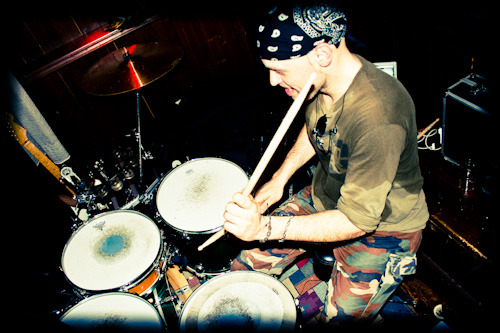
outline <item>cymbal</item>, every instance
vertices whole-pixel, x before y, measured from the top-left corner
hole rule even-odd
[[[182,47],[158,42],[153,43],[135,44],[128,47],[121,48],[103,57],[88,69],[82,79],[82,88],[88,93],[102,96],[115,95],[139,89],[163,76],[174,68],[182,58],[183,54]]]

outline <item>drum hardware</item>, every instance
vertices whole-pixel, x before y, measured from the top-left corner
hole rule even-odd
[[[139,196],[135,197],[134,199],[118,209],[122,210],[126,210],[131,209],[138,205],[140,203],[148,204],[153,200],[155,191],[157,186],[160,184],[160,178],[156,178],[151,185],[147,188],[145,192]],[[155,218],[158,222],[158,220],[155,215]]]
[[[119,155],[117,158],[118,162],[115,166],[117,173],[114,177],[120,178],[120,176],[125,180],[130,180],[134,178],[135,174],[135,173],[131,167],[126,165],[124,161],[122,161]]]
[[[109,182],[110,182],[110,186],[112,190],[116,192],[121,190],[123,187],[123,181],[117,176],[119,175],[115,175],[115,176],[111,178]]]
[[[77,195],[75,198],[77,201],[77,205],[80,204],[87,204],[94,201],[97,197],[97,195],[89,192],[85,192]]]
[[[136,186],[133,181],[135,174],[133,160],[133,151],[128,147],[124,149],[120,147],[111,153],[111,158],[118,160],[114,163],[100,158],[90,165],[88,175],[90,180],[86,183],[82,182],[86,186],[79,186],[80,191],[75,197],[77,204],[75,212],[78,217],[81,212],[85,212],[87,216],[86,220],[89,216],[93,216],[108,210],[128,209],[135,206],[141,202],[145,198],[139,198],[140,194]]]
[[[181,239],[184,240],[188,241],[192,240],[192,236],[191,238],[190,234],[184,232],[182,233],[181,234]]]
[[[98,196],[102,198],[104,198],[108,193],[107,189],[102,181],[98,178],[94,178],[93,174],[91,171],[90,176],[93,182],[92,185],[93,186],[97,189]]]
[[[163,324],[166,330],[168,326],[162,307],[162,304],[159,298],[157,291],[157,289],[153,289],[153,293],[154,303],[157,309],[158,313],[159,314]],[[168,333],[168,330],[167,331]]]
[[[105,56],[89,68],[82,79],[82,88],[90,94],[105,96],[114,95],[136,90],[136,104],[137,126],[135,137],[138,145],[139,184],[142,184],[143,178],[143,169],[142,160],[152,158],[151,154],[145,151],[142,144],[141,125],[140,99],[141,95],[141,88],[158,79],[172,70],[179,63],[183,56],[183,49],[179,46],[170,45],[158,42],[143,44],[135,44],[129,47],[123,47]]]
[[[135,175],[134,171],[132,169],[128,168],[129,169],[124,169],[122,170],[122,174],[124,178],[124,179],[128,180],[132,179]]]
[[[202,276],[200,277],[205,278],[207,276],[209,276],[209,274],[206,274],[205,271],[205,267],[201,263],[194,266],[194,271],[197,276]],[[218,275],[218,273],[217,273],[213,275]]]
[[[98,159],[94,164],[94,168],[100,176],[101,176],[105,183],[109,184],[110,188],[114,191],[117,192],[123,189],[124,184],[120,177],[120,173],[121,175],[125,169],[121,169],[119,165],[114,165],[117,169],[117,173],[110,177],[106,171],[104,167],[105,163],[102,159]],[[129,172],[127,168],[127,175],[133,177],[134,173],[131,169]],[[96,179],[94,183],[98,183],[100,180]],[[128,178],[123,177],[126,179]]]
[[[134,150],[129,146],[124,147],[119,146],[111,153],[112,157],[118,161],[116,167],[120,167],[125,168],[123,167],[135,168],[138,166],[137,161]],[[123,135],[127,138],[135,137],[135,129],[133,129],[130,134]]]
[[[61,168],[61,177],[65,179],[66,181],[70,183],[74,186],[77,186],[77,184],[81,183],[81,179],[74,172],[72,168],[68,166],[65,166]]]
[[[104,168],[104,161],[102,158],[94,162],[94,168],[104,181],[109,181],[109,178]]]

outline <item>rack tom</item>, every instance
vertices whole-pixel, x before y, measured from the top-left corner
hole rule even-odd
[[[218,158],[199,158],[185,163],[172,170],[162,181],[158,189],[156,199],[157,210],[163,221],[176,232],[173,238],[175,243],[187,260],[188,266],[207,273],[218,273],[229,269],[230,262],[239,252],[237,240],[227,238],[211,245],[200,253],[196,248],[212,235],[223,227],[225,206],[231,200],[234,193],[242,191],[248,182],[248,176],[239,166],[232,162]]]

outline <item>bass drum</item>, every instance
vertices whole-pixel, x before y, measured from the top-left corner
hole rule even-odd
[[[69,326],[77,332],[163,332],[163,325],[159,314],[154,307],[150,303],[138,296],[126,293],[107,293],[93,296],[80,302],[66,312],[61,316],[60,321]]]
[[[217,276],[206,282],[189,297],[182,311],[179,323],[181,332],[263,332],[267,333],[274,332],[294,332],[296,323],[296,307],[292,296],[286,287],[281,282],[270,276],[262,273],[251,271],[236,271]]]

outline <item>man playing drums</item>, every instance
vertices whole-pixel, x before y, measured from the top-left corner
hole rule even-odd
[[[263,244],[260,248],[242,251],[232,265],[231,270],[252,270],[278,275],[300,255],[306,252],[299,242],[330,243],[335,260],[321,320],[329,325],[364,323],[374,317],[405,275],[414,274],[416,267],[416,252],[420,244],[422,231],[428,218],[428,212],[422,187],[423,181],[419,167],[417,148],[415,110],[411,97],[399,81],[383,72],[362,57],[351,53],[345,44],[346,18],[341,11],[331,6],[323,4],[310,6],[296,5],[272,10],[258,28],[257,44],[263,64],[270,71],[270,85],[283,87],[289,96],[295,99],[313,71],[317,75],[307,99],[305,124],[280,168],[275,172],[271,180],[259,189],[254,198],[237,193],[226,207],[224,229],[244,241],[260,240]],[[320,158],[311,185],[291,197],[269,216],[264,215],[268,207],[281,199],[285,185],[293,174],[315,155]]]

